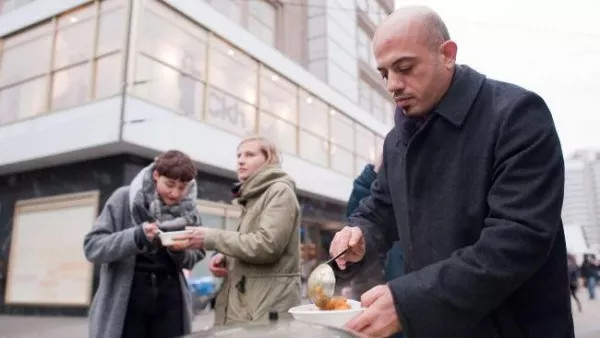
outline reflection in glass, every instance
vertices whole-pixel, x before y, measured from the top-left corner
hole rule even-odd
[[[47,77],[41,77],[36,79],[10,87],[8,87],[0,91],[0,124],[3,124],[30,117],[40,114],[46,110],[47,94]]]
[[[350,176],[354,176],[354,156],[352,152],[341,147],[337,145],[331,145],[330,156],[331,162],[331,168],[334,170]]]
[[[253,104],[257,104],[258,63],[253,59],[241,51],[234,48],[223,40],[216,38],[212,40],[210,76],[209,80],[210,84],[228,93],[249,103]]]
[[[51,109],[60,109],[74,106],[82,104],[87,101],[90,79],[90,67],[88,63],[85,64],[65,69],[54,73],[53,77],[52,94],[52,98]]]
[[[298,89],[296,85],[274,72],[268,69],[263,67],[261,74],[261,109],[295,124],[297,120],[297,116],[296,112],[297,108],[297,93]]]
[[[264,42],[273,46],[275,43],[276,10],[274,6],[266,1],[249,1],[247,3],[249,8],[248,25],[248,30]]]
[[[264,136],[276,144],[281,151],[294,154],[296,153],[297,130],[295,126],[282,120],[265,113],[261,113],[259,124],[260,122],[259,131],[260,135]]]
[[[329,137],[328,119],[329,107],[321,100],[301,90],[299,105],[299,121],[300,127],[311,132],[323,137]]]
[[[308,132],[301,130],[300,133],[300,156],[313,162],[319,164],[323,166],[327,166],[328,151],[328,142],[324,139],[314,135]]]
[[[42,74],[47,71],[50,63],[51,51],[50,52],[52,40],[50,35],[37,38],[8,48],[9,42],[14,39],[18,39],[20,34],[6,40],[0,61],[0,86],[11,84],[22,80]]]
[[[346,116],[336,111],[332,110],[330,111],[331,119],[331,134],[330,139],[332,143],[343,146],[343,147],[352,151],[354,150],[354,125],[352,120]]]
[[[123,48],[125,42],[126,14],[126,9],[122,8],[111,12],[102,13],[99,19],[98,43],[97,50],[97,55],[103,55],[113,51],[119,50]],[[104,4],[106,0],[101,3]]]
[[[75,64],[90,59],[92,54],[94,22],[93,20],[87,20],[87,21],[79,23],[60,29],[56,34],[54,64],[54,69],[58,69],[70,65]]]
[[[208,110],[206,115],[207,121],[214,125],[219,126],[227,130],[243,136],[254,133],[255,129],[256,108],[251,105],[244,103],[229,95],[221,91],[212,88],[208,96]]]
[[[122,67],[122,53],[117,53],[98,59],[96,65],[96,69],[95,98],[103,98],[117,93],[121,91],[122,79],[123,74]]]

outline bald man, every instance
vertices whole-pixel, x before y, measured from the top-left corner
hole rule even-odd
[[[560,144],[549,109],[539,96],[518,86],[489,79],[467,66],[455,64],[457,44],[451,39],[444,23],[434,11],[421,7],[407,7],[395,11],[375,32],[373,47],[378,69],[399,107],[395,127],[385,138],[383,163],[370,195],[349,219],[349,225],[335,235],[330,248],[332,257],[349,247],[349,251],[336,261],[345,274],[358,270],[365,257],[387,251],[394,241],[399,240],[404,251],[405,275],[367,291],[361,298],[365,311],[346,326],[369,336],[388,336],[396,332],[404,332],[408,338],[433,337],[528,337],[541,338],[574,336],[569,295],[565,243],[561,217],[564,183],[564,165]]]

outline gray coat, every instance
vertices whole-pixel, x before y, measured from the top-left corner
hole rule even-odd
[[[121,337],[127,309],[134,271],[136,255],[143,252],[136,244],[134,238],[135,228],[132,221],[129,205],[129,187],[121,187],[114,192],[107,201],[101,213],[95,222],[91,231],[84,238],[84,251],[87,259],[96,264],[101,264],[100,281],[90,309],[89,318],[89,338],[110,338]],[[184,275],[180,273],[180,282],[181,286],[184,318],[184,333],[191,332],[192,310],[191,296]],[[196,262],[203,257],[202,253],[192,250],[187,250],[180,253],[169,253],[177,265],[181,268],[191,269]]]

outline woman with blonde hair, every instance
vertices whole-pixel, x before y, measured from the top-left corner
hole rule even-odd
[[[290,308],[300,304],[299,241],[300,208],[295,191],[295,184],[289,175],[282,171],[280,164],[280,158],[274,145],[263,137],[250,137],[242,141],[237,147],[237,175],[239,182],[233,190],[235,198],[234,203],[240,205],[242,209],[241,219],[237,231],[206,228],[191,228],[189,235],[181,238],[188,240],[188,247],[197,249],[216,250],[218,253],[212,257],[209,266],[212,273],[218,277],[225,277],[215,305],[215,325],[221,325],[267,319],[270,312],[285,312]]]

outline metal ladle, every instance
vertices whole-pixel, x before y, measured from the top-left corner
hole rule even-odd
[[[310,274],[307,281],[308,292],[308,296],[311,301],[320,308],[324,306],[334,294],[336,280],[335,275],[330,263],[334,261],[349,250],[349,248],[347,248],[324,263],[319,264]],[[319,292],[319,288],[321,288],[321,292]]]

